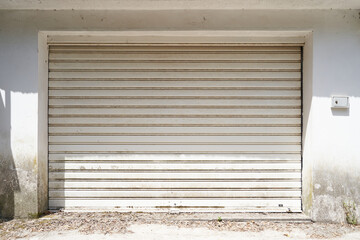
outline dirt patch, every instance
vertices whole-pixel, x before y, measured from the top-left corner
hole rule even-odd
[[[161,213],[74,213],[58,212],[58,213],[47,215],[38,219],[31,219],[27,220],[21,219],[17,219],[5,222],[0,222],[0,239],[13,239],[30,236],[35,233],[57,231],[61,232],[75,230],[85,234],[99,233],[103,234],[118,233],[125,233],[129,232],[128,227],[133,224],[162,224],[170,226],[177,226],[181,228],[193,228],[204,227],[212,230],[227,231],[250,232],[258,232],[267,230],[271,230],[281,232],[285,234],[295,231],[300,231],[305,233],[308,237],[313,238],[326,239],[341,236],[351,232],[360,231],[360,226],[355,226],[344,224],[318,223],[299,223],[260,221],[236,222],[222,219],[214,220],[186,220],[187,219],[196,219],[196,213],[183,213],[179,214]]]

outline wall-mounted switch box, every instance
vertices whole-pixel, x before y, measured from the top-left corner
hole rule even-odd
[[[332,96],[332,108],[349,108],[349,97],[345,96]]]

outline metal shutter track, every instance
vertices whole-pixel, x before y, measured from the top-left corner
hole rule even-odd
[[[225,44],[204,46],[198,45],[155,44],[119,45],[60,45],[50,45],[49,56],[49,204],[51,209],[64,207],[107,208],[162,208],[177,207],[200,210],[283,211],[301,211],[301,47],[244,46]]]

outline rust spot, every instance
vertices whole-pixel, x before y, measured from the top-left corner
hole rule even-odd
[[[155,208],[163,209],[174,208],[184,209],[187,208],[196,208],[200,209],[202,208],[206,209],[207,208],[215,209],[226,208],[223,206],[155,206]]]
[[[37,173],[37,160],[36,155],[33,159],[33,168],[36,173]]]

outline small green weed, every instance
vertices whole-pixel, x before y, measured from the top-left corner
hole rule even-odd
[[[29,219],[38,219],[41,215],[42,214],[36,213],[29,213],[28,216]]]
[[[354,201],[344,201],[343,204],[344,209],[346,217],[347,224],[348,223],[353,225],[357,225],[358,224],[358,220],[356,214],[356,205]]]

